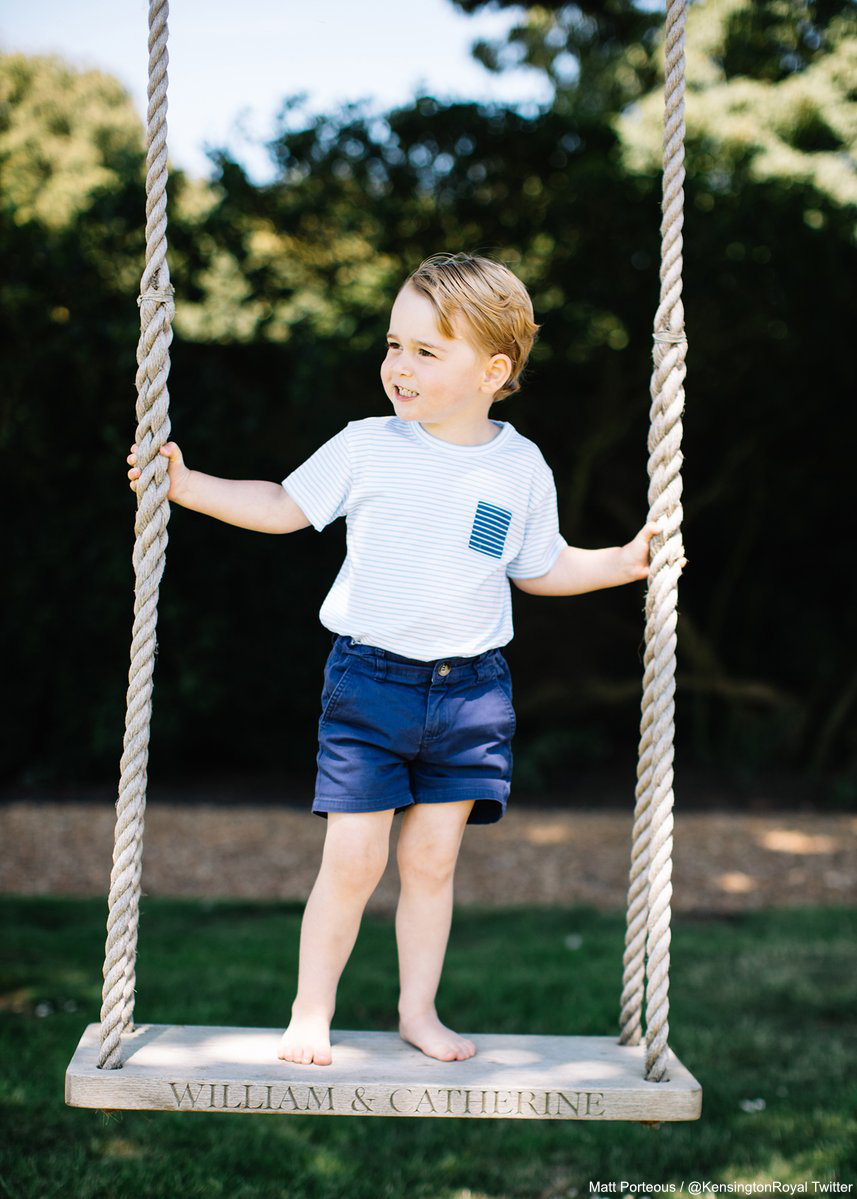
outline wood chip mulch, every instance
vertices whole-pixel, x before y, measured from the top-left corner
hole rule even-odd
[[[775,907],[857,904],[857,815],[785,811],[761,813],[691,811],[674,814],[673,912],[712,916]],[[148,804],[143,863],[143,895],[294,900],[304,902],[312,886],[320,859],[327,822],[307,811],[268,805]],[[498,824],[467,828],[456,873],[455,898],[458,905],[589,905],[599,910],[622,909],[626,905],[632,817],[628,811],[511,808]],[[11,802],[0,805],[0,891],[26,895],[106,896],[109,884],[115,815],[112,803]],[[366,910],[391,914],[398,896],[395,845],[400,820],[394,822],[388,869]]]

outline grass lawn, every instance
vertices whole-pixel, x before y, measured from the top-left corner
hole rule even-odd
[[[106,912],[105,900],[2,897],[3,957],[0,996],[0,1197],[16,1199],[215,1199],[389,1199],[583,1199],[596,1181],[689,1187],[691,1182],[805,1184],[806,1194],[822,1194],[812,1184],[844,1183],[857,1196],[857,908],[819,908],[772,911],[723,919],[673,919],[670,1045],[704,1087],[701,1121],[655,1128],[615,1123],[287,1115],[259,1117],[154,1112],[102,1113],[64,1107],[63,1074],[85,1024],[98,1021]],[[438,1002],[440,1016],[462,1031],[611,1035],[616,1030],[625,916],[577,909],[457,910]],[[285,1027],[296,975],[300,906],[293,904],[143,899],[135,1015],[142,1022]],[[396,962],[392,921],[367,916],[339,989],[335,1027],[395,1030]]]

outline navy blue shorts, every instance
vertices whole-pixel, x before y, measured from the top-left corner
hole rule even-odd
[[[336,635],[326,664],[319,729],[318,769],[313,812],[325,818],[327,812],[371,812],[394,808],[398,813],[412,804],[475,800],[467,823],[484,824],[500,821],[509,797],[513,758],[511,744],[516,724],[509,667],[499,648],[473,657],[451,657],[425,663],[354,641],[348,636]]]

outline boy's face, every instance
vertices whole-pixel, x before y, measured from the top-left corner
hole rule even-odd
[[[393,305],[387,339],[387,353],[381,367],[381,381],[398,417],[431,425],[463,428],[485,417],[494,395],[511,374],[511,360],[505,355],[492,355],[480,350],[465,335],[466,326],[460,319],[454,323],[455,338],[447,339],[437,327],[434,308],[430,301],[409,285],[405,285]]]

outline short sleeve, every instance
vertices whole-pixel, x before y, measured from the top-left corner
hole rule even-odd
[[[347,511],[352,488],[351,460],[348,443],[348,426],[342,430],[316,450],[305,462],[282,480],[282,485],[310,521],[313,527],[319,532],[327,525]]]
[[[533,578],[542,576],[551,569],[567,543],[559,532],[556,489],[553,474],[546,463],[542,463],[533,500],[529,507],[522,545],[516,557],[506,565],[506,575],[511,578]]]

